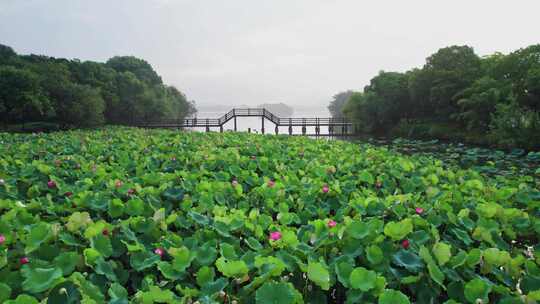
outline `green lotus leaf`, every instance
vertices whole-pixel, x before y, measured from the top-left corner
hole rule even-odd
[[[185,193],[183,189],[179,188],[170,188],[168,189],[162,193],[162,197],[166,200],[168,200],[172,202],[180,202],[183,200],[184,196]]]
[[[500,266],[504,265],[511,260],[510,254],[508,252],[499,250],[498,248],[489,248],[485,250],[484,249],[483,254],[484,260],[487,264],[496,266]]]
[[[329,283],[330,283],[330,279],[329,272],[326,266],[320,263],[314,263],[310,262],[309,264],[308,262],[307,272],[308,278],[324,290],[328,290],[330,286]]]
[[[214,245],[213,245],[209,242],[208,242],[196,249],[196,255],[195,253],[196,262],[201,265],[203,266],[207,266],[213,264],[216,259],[217,255],[217,251]]]
[[[96,260],[94,270],[95,268],[96,273],[106,276],[108,280],[109,280],[113,282],[119,281],[118,280],[115,273],[114,272],[114,268],[112,262],[108,261],[106,261],[102,258],[101,257]]]
[[[451,254],[451,246],[445,243],[441,242],[437,242],[433,247],[432,251],[439,264],[441,266],[445,264],[450,260]]]
[[[120,217],[124,214],[125,210],[125,206],[123,202],[119,199],[114,199],[110,201],[109,202],[108,209],[108,213],[112,218],[116,218]]]
[[[23,290],[32,293],[39,293],[47,290],[51,288],[57,284],[61,280],[62,276],[62,269],[56,267],[48,268],[35,268],[27,266],[24,266],[21,270],[24,280],[22,283]]]
[[[107,258],[111,256],[113,252],[113,249],[112,244],[109,237],[99,234],[91,239],[91,246],[100,253],[103,257]]]
[[[353,221],[347,228],[347,232],[354,238],[358,239],[362,239],[370,235],[370,228],[368,224],[364,222],[357,221]]]
[[[397,265],[403,267],[412,272],[415,273],[421,272],[425,267],[424,263],[423,263],[421,258],[410,250],[401,250],[392,256],[392,262]]]
[[[256,291],[255,300],[257,304],[291,304],[295,303],[295,295],[290,284],[285,283],[268,282],[264,284]]]
[[[67,229],[71,232],[77,232],[79,231],[87,228],[89,224],[92,224],[93,222],[88,212],[74,212],[69,218],[67,223],[66,224]]]
[[[158,263],[161,259],[159,255],[151,253],[144,251],[140,251],[142,252],[136,252],[131,255],[130,260],[130,264],[135,270],[140,271],[144,270],[153,266]]]
[[[245,262],[241,260],[237,261],[231,261],[227,260],[223,257],[218,258],[215,263],[217,268],[224,276],[228,277],[232,277],[239,278],[247,274],[249,270]]]
[[[38,300],[35,298],[31,296],[25,294],[21,294],[14,300],[8,300],[2,303],[5,304],[39,304]]]
[[[407,218],[399,222],[395,222],[391,221],[386,224],[384,228],[384,234],[388,236],[394,240],[399,240],[404,239],[407,235],[413,231],[413,224],[411,219]]]
[[[227,279],[223,278],[220,278],[216,280],[211,282],[206,283],[202,288],[201,291],[203,294],[211,296],[221,291],[227,287],[229,283]]]
[[[54,259],[54,263],[56,267],[61,269],[64,277],[65,276],[70,275],[75,269],[77,265],[81,262],[81,256],[75,252],[65,252],[63,253],[62,253]]]
[[[378,303],[381,304],[410,304],[410,301],[407,296],[402,293],[402,292],[395,290],[386,290],[379,296]]]
[[[431,278],[444,289],[446,288],[444,284],[445,275],[444,274],[437,265],[427,248],[423,246],[421,246],[419,252],[420,257],[426,262],[428,270],[429,273]]]
[[[248,237],[250,238],[245,239],[246,244],[252,249],[256,251],[262,250],[263,248],[262,244],[256,239],[252,237]]]
[[[31,227],[28,235],[25,241],[26,248],[25,249],[25,253],[28,254],[36,250],[43,244],[47,243],[52,237],[52,232],[51,227],[48,223],[44,222],[39,222]]]
[[[487,301],[488,296],[491,291],[491,286],[483,280],[478,278],[475,278],[465,284],[464,293],[467,300],[471,303],[477,303],[478,298],[483,301]]]
[[[374,271],[370,271],[362,267],[357,267],[351,272],[349,280],[351,288],[358,289],[365,292],[375,287],[377,275]]]
[[[187,247],[183,247],[179,248],[173,248],[169,249],[169,253],[173,258],[172,265],[174,269],[178,272],[183,272],[188,267],[189,267],[194,258],[195,258]]]
[[[358,175],[358,179],[363,182],[370,184],[374,184],[375,181],[373,175],[367,171],[363,171]]]
[[[156,286],[150,286],[149,291],[141,293],[141,298],[143,303],[174,303],[174,302],[176,298],[175,294],[170,290],[163,290]]]
[[[286,266],[284,262],[280,259],[272,256],[265,257],[257,256],[256,255],[254,263],[254,266],[260,269],[264,266],[270,267],[271,271],[270,272],[272,276],[280,276],[283,271],[285,270]]]
[[[108,294],[110,298],[110,304],[125,304],[129,303],[127,290],[121,285],[118,283],[112,283],[108,291]]]
[[[214,281],[215,275],[214,269],[210,267],[206,266],[203,266],[197,271],[196,276],[196,281],[199,286],[202,287],[211,282]]]
[[[337,276],[338,281],[344,286],[348,288],[350,286],[349,282],[350,274],[354,268],[354,259],[350,257],[346,256],[341,256],[335,260],[334,268],[336,268],[334,270]]]
[[[76,285],[71,282],[65,282],[55,286],[48,295],[47,304],[75,304],[80,303],[81,299],[81,295]]]
[[[132,198],[126,203],[125,212],[131,216],[140,216],[144,214],[145,210],[145,204],[141,199],[137,198]]]
[[[376,245],[372,245],[366,248],[366,256],[369,262],[376,265],[382,262],[384,258],[383,252],[382,252],[381,248]]]
[[[2,303],[10,298],[12,290],[11,287],[6,284],[2,283],[0,283],[0,302],[2,302]]]

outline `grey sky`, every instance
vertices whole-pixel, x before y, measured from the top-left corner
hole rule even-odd
[[[51,56],[103,61],[115,55],[134,55],[150,62],[167,83],[175,85],[200,104],[259,104],[265,102],[283,102],[300,106],[325,106],[333,94],[346,89],[361,89],[379,70],[403,71],[423,64],[426,57],[442,47],[455,44],[473,46],[478,54],[484,55],[497,51],[505,52],[540,42],[540,0],[463,0],[443,1],[429,0],[389,1],[333,0],[85,0],[0,0],[0,43],[10,45],[19,53],[37,53]]]

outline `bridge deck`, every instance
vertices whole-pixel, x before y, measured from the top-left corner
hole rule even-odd
[[[302,135],[306,135],[307,130],[306,127],[315,127],[315,134],[312,136],[347,136],[351,135],[350,131],[352,131],[353,122],[343,118],[321,118],[317,117],[313,118],[282,118],[275,115],[269,111],[263,108],[247,108],[237,109],[235,108],[218,118],[191,118],[180,120],[171,119],[152,122],[141,122],[136,125],[148,128],[176,128],[205,127],[207,132],[213,127],[218,127],[222,133],[224,129],[222,126],[234,118],[234,130],[237,131],[236,120],[237,117],[261,117],[261,132],[265,134],[264,120],[267,119],[275,125],[275,132],[277,135],[280,127],[288,127],[288,134],[293,136],[292,127],[302,127]],[[321,127],[328,127],[328,134],[321,134]]]

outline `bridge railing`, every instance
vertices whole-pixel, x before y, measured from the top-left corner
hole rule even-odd
[[[321,125],[326,125],[330,126],[335,125],[351,125],[355,123],[344,118],[292,118],[282,118],[275,115],[271,112],[263,108],[235,108],[218,118],[189,118],[180,120],[178,119],[163,119],[159,121],[151,122],[141,122],[137,125],[155,127],[162,126],[166,127],[168,126],[172,127],[176,126],[180,127],[211,126],[223,126],[228,121],[234,117],[239,116],[261,116],[280,126],[297,125],[295,126],[308,125],[314,126]]]

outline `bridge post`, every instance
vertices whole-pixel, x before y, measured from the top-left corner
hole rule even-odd
[[[306,135],[306,127],[304,124],[302,127],[302,135]]]
[[[251,128],[248,128],[248,133],[251,133]]]
[[[237,129],[237,118],[235,114],[234,119],[234,130],[236,133]]]
[[[265,134],[264,121],[264,114],[261,118],[261,125],[262,123],[261,132],[263,134]],[[263,110],[263,115],[264,113],[264,108]]]
[[[291,134],[292,136],[292,125],[289,125],[288,131],[290,136]]]
[[[223,133],[224,129],[223,131],[223,125],[220,125],[220,133]]]
[[[278,135],[279,131],[278,125],[276,125],[275,128],[275,134]]]

